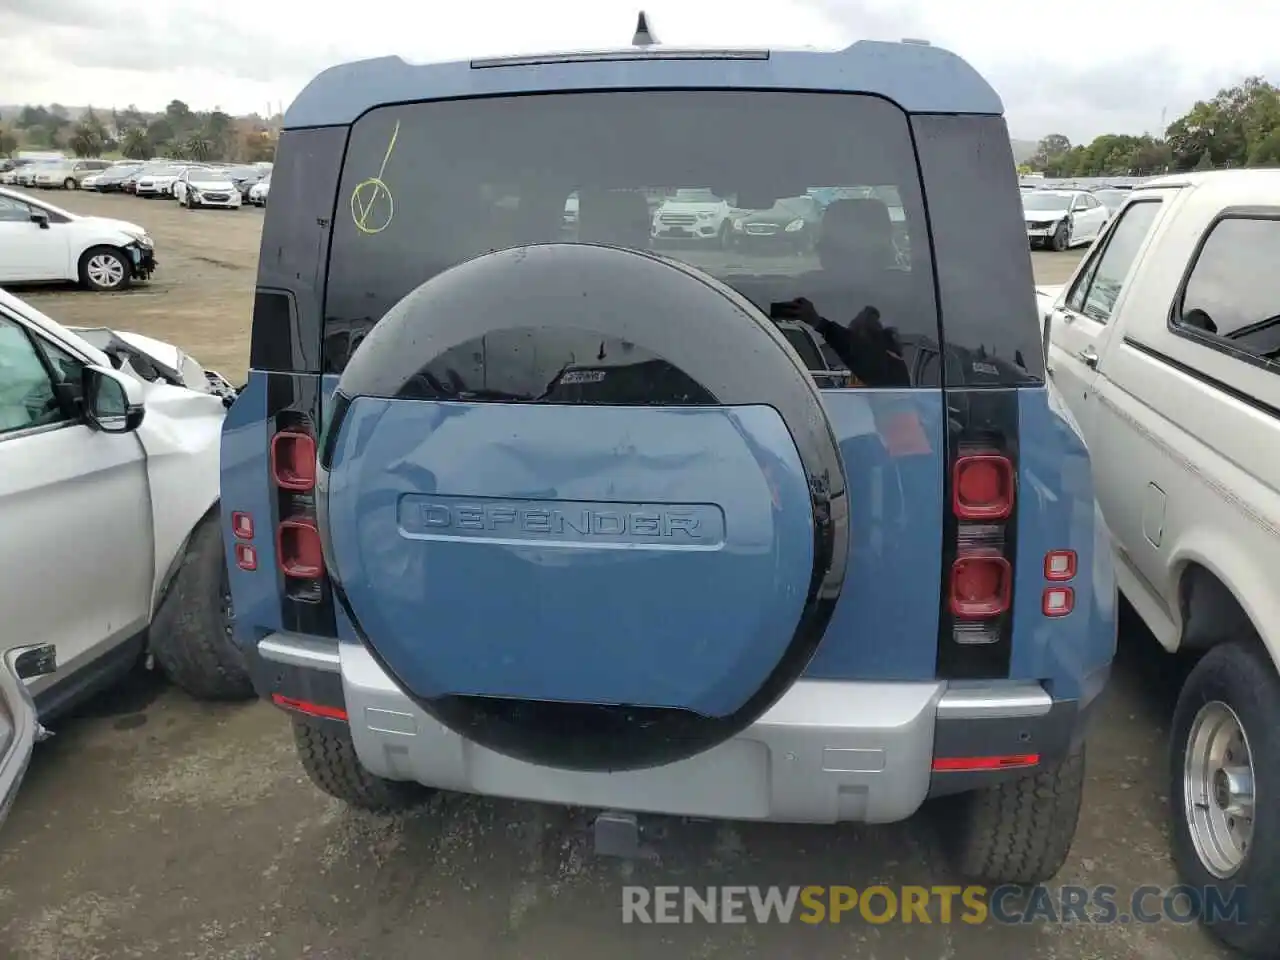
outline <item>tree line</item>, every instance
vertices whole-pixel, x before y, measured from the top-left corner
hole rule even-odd
[[[210,111],[193,111],[184,101],[173,99],[161,113],[145,113],[134,106],[105,113],[89,107],[75,120],[61,104],[24,106],[8,128],[0,126],[0,156],[9,156],[21,148],[66,150],[81,158],[95,158],[114,152],[127,158],[143,160],[158,156],[201,161],[252,162],[274,160],[275,143],[269,123],[253,116],[245,123],[216,108]]]
[[[1036,153],[1022,166],[1022,172],[1043,172],[1047,177],[1062,178],[1108,176],[1141,176],[1178,171],[1280,165],[1280,89],[1260,77],[1250,77],[1241,84],[1220,90],[1213,98],[1197,102],[1186,114],[1170,123],[1162,137],[1103,134],[1087,145],[1071,143],[1063,134],[1052,134],[1040,140]]]

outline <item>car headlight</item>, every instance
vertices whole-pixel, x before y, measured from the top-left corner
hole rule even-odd
[[[128,235],[141,246],[148,249],[153,248],[153,241],[148,234],[144,233],[132,233]]]
[[[709,211],[701,211],[697,213],[698,219],[703,220],[707,220],[712,219],[713,213]]]
[[[804,228],[804,220],[797,218],[786,225],[785,230],[787,232],[797,232]]]

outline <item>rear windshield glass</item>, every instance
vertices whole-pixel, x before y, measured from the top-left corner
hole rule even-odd
[[[409,291],[454,264],[495,249],[530,243],[581,240],[622,245],[676,256],[735,287],[768,315],[774,305],[803,298],[825,319],[844,325],[870,307],[896,336],[937,341],[938,323],[921,192],[907,117],[887,101],[860,95],[742,91],[629,91],[510,97],[390,106],[371,111],[353,125],[337,202],[326,297],[325,368],[339,371],[362,334]]]

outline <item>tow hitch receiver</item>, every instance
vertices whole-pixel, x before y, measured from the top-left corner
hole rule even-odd
[[[594,834],[594,850],[597,855],[627,859],[658,860],[656,851],[642,842],[642,833],[637,816],[633,813],[614,811],[604,811],[597,816],[593,824]]]

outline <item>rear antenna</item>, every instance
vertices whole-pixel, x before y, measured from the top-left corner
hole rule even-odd
[[[640,47],[646,47],[659,43],[650,28],[646,12],[642,11],[639,14],[636,30],[632,42],[633,46]]]

